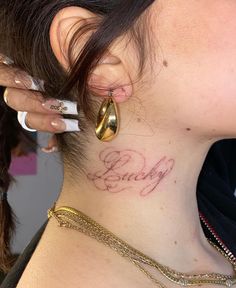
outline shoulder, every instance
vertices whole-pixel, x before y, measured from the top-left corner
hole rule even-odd
[[[72,288],[76,287],[81,288],[106,288],[115,287],[130,288],[134,287],[137,288],[145,286],[147,280],[139,270],[132,264],[104,245],[76,231],[71,230],[67,230],[61,227],[52,227],[50,222],[37,248],[23,274],[16,288],[49,288],[53,287],[62,288]]]
[[[46,226],[48,221],[46,221],[37,232],[25,249],[22,254],[21,254],[12,268],[9,272],[4,280],[1,285],[1,288],[15,288],[21,277],[37,246],[41,238]]]

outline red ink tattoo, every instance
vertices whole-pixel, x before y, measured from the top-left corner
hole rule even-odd
[[[163,179],[173,170],[175,163],[174,159],[168,158],[165,156],[160,159],[156,163],[151,169],[147,167],[146,161],[144,156],[140,153],[134,150],[129,149],[120,151],[109,148],[103,151],[99,154],[99,158],[103,164],[104,168],[98,171],[91,173],[87,174],[88,179],[93,182],[97,189],[103,191],[107,191],[111,193],[119,193],[123,191],[130,190],[133,188],[134,183],[140,182],[140,196],[146,196],[153,192]]]

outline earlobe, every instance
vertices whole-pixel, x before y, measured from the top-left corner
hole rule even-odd
[[[117,57],[113,56],[112,59],[110,55],[108,58],[105,57],[103,62],[98,65],[93,72],[89,80],[89,89],[96,95],[100,97],[107,97],[108,93],[111,91],[116,102],[119,103],[127,101],[132,95],[133,88],[132,87],[131,79],[128,72],[125,69],[122,62]],[[108,62],[112,60],[112,62]]]

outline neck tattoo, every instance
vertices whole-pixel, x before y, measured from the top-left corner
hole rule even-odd
[[[119,193],[132,190],[138,181],[140,188],[139,195],[144,197],[155,191],[159,184],[170,174],[173,169],[175,164],[175,160],[166,156],[164,156],[156,161],[154,165],[150,167],[147,166],[146,160],[143,154],[132,149],[120,150],[109,148],[104,150],[99,154],[99,158],[102,168],[97,171],[88,173],[87,177],[94,185],[98,190],[113,193]]]

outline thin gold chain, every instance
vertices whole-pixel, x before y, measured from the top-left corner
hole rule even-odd
[[[48,210],[48,218],[54,217],[58,222],[60,226],[76,230],[100,242],[109,247],[128,260],[132,263],[160,288],[166,288],[166,286],[156,279],[145,267],[146,265],[154,268],[170,281],[181,286],[191,286],[207,284],[222,285],[228,287],[230,287],[236,284],[236,265],[220,248],[210,241],[208,242],[229,261],[233,267],[234,275],[225,275],[218,273],[213,273],[191,274],[179,272],[159,263],[153,259],[134,248],[105,228],[83,213],[73,208],[64,206],[57,208],[55,206]]]

